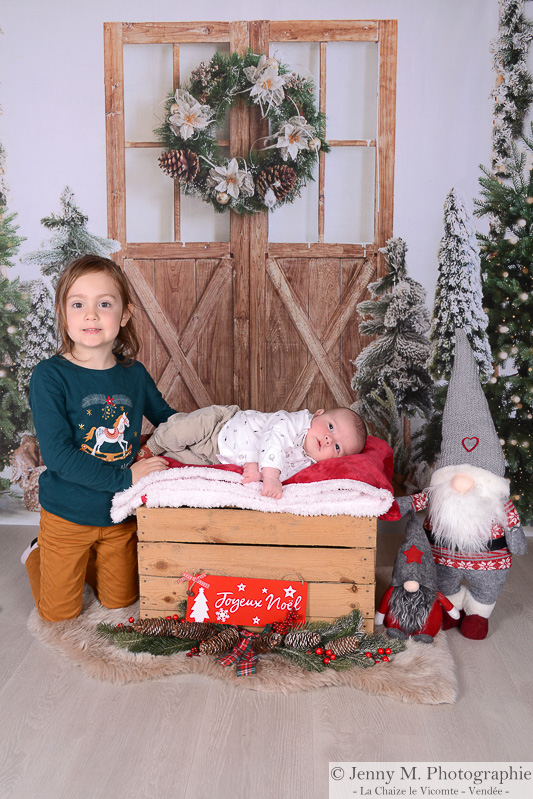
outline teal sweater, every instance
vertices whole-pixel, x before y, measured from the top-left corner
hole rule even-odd
[[[113,494],[132,485],[132,474],[129,468],[139,448],[143,415],[156,426],[165,421],[175,412],[165,401],[144,366],[138,362],[126,367],[117,363],[111,369],[97,370],[81,367],[59,356],[54,356],[35,366],[30,383],[30,403],[43,460],[47,468],[39,478],[39,500],[44,509],[67,520],[83,525],[104,526],[111,525],[110,509]]]

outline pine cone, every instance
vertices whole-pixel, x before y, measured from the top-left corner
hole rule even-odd
[[[276,200],[280,200],[287,196],[293,188],[296,182],[296,173],[294,169],[285,165],[278,165],[264,168],[258,175],[256,182],[256,187],[258,193],[263,199],[268,189],[272,190],[275,196]]]
[[[163,152],[159,158],[159,165],[170,177],[179,179],[187,183],[191,182],[196,176],[199,170],[199,160],[197,154],[189,149],[184,150],[171,150]]]
[[[319,633],[314,632],[307,630],[288,632],[284,639],[284,645],[289,648],[304,650],[318,646],[321,641],[321,637]]]
[[[279,645],[282,639],[282,634],[274,632],[270,632],[268,633],[259,635],[256,639],[254,639],[252,648],[254,652],[259,654],[267,652]]]
[[[358,650],[360,641],[354,636],[344,636],[336,639],[326,644],[324,648],[330,649],[335,655],[340,656],[354,653]]]
[[[180,624],[177,620],[160,617],[158,618],[150,618],[140,619],[133,623],[132,627],[134,631],[147,635],[171,636],[175,635],[176,627]]]
[[[202,641],[216,634],[216,627],[208,623],[189,622],[185,621],[178,624],[173,635],[180,638]]]
[[[199,651],[204,654],[213,655],[222,654],[232,648],[239,641],[239,633],[237,628],[230,626],[204,641],[199,644]]]

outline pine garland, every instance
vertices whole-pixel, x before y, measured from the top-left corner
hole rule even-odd
[[[248,51],[243,57],[234,52],[227,56],[217,52],[207,65],[202,62],[192,74],[189,83],[169,95],[166,101],[164,123],[155,129],[155,134],[166,150],[160,161],[162,168],[178,180],[184,193],[198,196],[220,213],[230,209],[242,214],[275,209],[296,199],[307,182],[313,179],[320,148],[326,153],[330,149],[325,139],[325,116],[316,108],[314,82],[295,73],[276,59]],[[262,118],[270,123],[271,135],[252,144],[252,149],[246,158],[224,158],[215,138],[216,129],[222,126],[227,111],[237,102],[259,107]],[[182,157],[171,154],[188,152],[187,161],[195,154],[198,158],[198,169],[192,171],[182,166]]]
[[[257,646],[253,646],[254,652],[280,655],[306,670],[320,672],[329,667],[341,671],[356,666],[366,668],[375,664],[374,658],[379,659],[378,649],[387,647],[393,655],[405,649],[405,642],[398,640],[391,640],[382,635],[365,633],[363,628],[364,620],[360,609],[354,609],[350,613],[331,622],[323,621],[307,622],[283,635],[267,630],[256,637]],[[137,622],[130,626],[101,623],[97,625],[97,632],[102,638],[112,641],[117,647],[126,649],[131,652],[148,652],[154,655],[166,656],[190,649],[189,656],[199,647],[200,653],[217,657],[232,648],[239,638],[238,628],[226,625],[204,623],[216,633],[203,641],[179,638],[172,635],[143,634],[133,627],[143,627]],[[288,636],[290,640],[297,633],[306,634],[315,633],[312,639],[324,646],[328,643],[334,645],[338,639],[341,650],[346,639],[357,637],[359,645],[356,651],[346,653],[326,665],[322,656],[311,650],[294,649],[284,644]]]

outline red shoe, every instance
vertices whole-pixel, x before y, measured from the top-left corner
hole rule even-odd
[[[462,621],[465,616],[464,610],[460,610],[460,617],[457,619],[452,618],[447,612],[443,612],[443,618],[441,628],[442,630],[446,630],[451,629],[460,625]]]
[[[481,640],[485,638],[488,632],[489,620],[476,614],[469,615],[465,615],[460,627],[460,631],[462,635],[470,639],[477,640]]]

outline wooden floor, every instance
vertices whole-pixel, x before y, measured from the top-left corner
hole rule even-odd
[[[33,639],[25,625],[33,604],[20,554],[35,533],[35,528],[0,526],[3,554],[0,567],[0,590],[2,633],[0,655],[1,716],[0,795],[2,799],[246,799],[325,799],[328,794],[328,761],[403,761],[533,761],[533,611],[531,602],[533,579],[533,540],[527,557],[516,558],[512,573],[493,614],[489,637],[480,643],[466,640],[455,630],[440,634],[448,636],[459,672],[460,696],[455,706],[408,705],[393,699],[370,696],[350,688],[335,688],[290,696],[238,691],[229,685],[190,676],[119,687],[94,681]],[[378,562],[392,564],[400,536],[385,529],[379,536]]]

